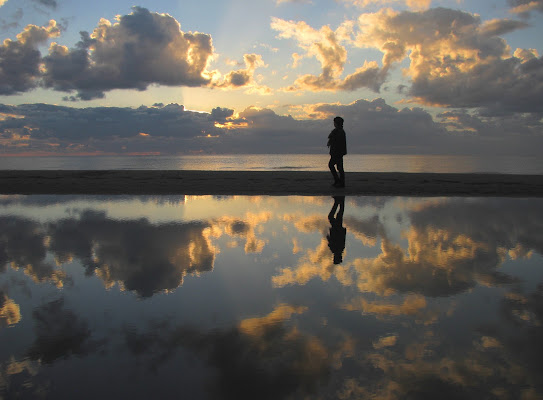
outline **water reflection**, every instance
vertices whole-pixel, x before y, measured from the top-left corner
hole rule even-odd
[[[7,398],[185,397],[196,398],[420,398],[540,398],[543,394],[540,378],[543,368],[543,199],[405,198],[334,198],[316,197],[99,197],[4,196],[0,200],[0,344],[0,396]]]
[[[346,232],[346,228],[343,227],[343,220],[345,201],[345,196],[334,196],[334,203],[328,217],[331,226],[327,237],[328,241],[328,245],[333,254],[333,264],[340,264],[343,259],[343,251],[345,248]]]

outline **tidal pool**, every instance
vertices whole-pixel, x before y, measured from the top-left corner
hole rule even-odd
[[[443,399],[533,399],[543,397],[543,199],[485,198],[330,197],[98,196],[0,196],[0,398],[107,399],[112,398],[267,399],[303,399],[307,398],[370,399],[438,398]]]

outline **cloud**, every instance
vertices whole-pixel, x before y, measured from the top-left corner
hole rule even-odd
[[[506,258],[530,257],[533,251],[543,254],[543,238],[538,231],[538,216],[541,212],[535,210],[541,205],[521,200],[497,200],[465,201],[460,199],[435,202],[427,200],[409,212],[411,227],[402,234],[407,243],[405,247],[390,240],[384,225],[377,216],[365,220],[349,217],[344,222],[348,235],[353,235],[368,247],[375,247],[376,243],[380,244],[381,253],[375,257],[347,259],[340,269],[331,265],[330,253],[323,238],[316,249],[304,250],[295,267],[282,267],[272,279],[273,286],[305,285],[314,277],[326,282],[333,276],[344,286],[355,286],[363,293],[375,293],[381,296],[418,295],[404,299],[403,305],[393,304],[388,301],[376,302],[361,298],[346,305],[345,309],[358,310],[386,317],[398,312],[414,315],[425,324],[434,321],[437,315],[433,310],[424,310],[427,304],[420,295],[428,297],[444,297],[464,292],[479,284],[491,286],[504,286],[516,282],[516,277],[500,272],[499,268]],[[315,231],[322,232],[324,223],[315,218],[297,218],[295,226],[301,232]],[[498,214],[507,216],[499,218],[500,223],[496,224]],[[349,254],[349,244],[344,250]]]
[[[117,16],[115,23],[103,18],[91,33],[84,31],[80,32],[81,39],[72,49],[53,41],[44,57],[37,48],[49,39],[60,35],[59,25],[53,20],[45,27],[29,25],[18,35],[16,42],[8,39],[0,46],[0,94],[9,95],[26,92],[37,87],[42,87],[69,93],[63,100],[68,101],[91,100],[105,97],[106,92],[116,89],[133,89],[143,91],[153,84],[169,86],[205,87],[226,89],[247,88],[250,93],[271,94],[271,89],[256,82],[254,76],[255,69],[267,66],[259,54],[244,54],[245,68],[230,72],[221,78],[220,72],[207,70],[215,56],[211,36],[202,32],[182,32],[180,23],[170,15],[151,12],[143,7],[133,7],[133,11],[127,15]],[[57,3],[53,0],[33,0],[53,9]],[[18,19],[12,22],[1,21],[5,25],[16,25],[21,16],[13,15]]]
[[[212,270],[216,251],[210,240],[211,230],[208,224],[197,222],[182,224],[151,224],[146,219],[118,221],[108,218],[103,213],[83,211],[80,215],[48,223],[40,223],[12,216],[0,218],[0,264],[4,269],[6,264],[15,269],[20,268],[37,283],[53,282],[58,288],[71,281],[61,266],[74,260],[78,260],[86,270],[87,275],[97,274],[107,288],[118,284],[122,289],[135,292],[142,297],[149,297],[157,293],[176,289],[182,285],[184,276],[188,274],[208,272]],[[45,261],[50,255],[54,256],[56,267]]]
[[[262,56],[257,54],[244,54],[244,60],[245,68],[240,70],[232,71],[225,75],[222,79],[216,78],[212,85],[212,87],[223,89],[234,89],[246,87],[255,92],[262,94],[271,94],[271,89],[267,87],[258,85],[254,79],[254,73],[256,68],[267,66],[262,59]]]
[[[46,261],[47,252],[46,241],[47,234],[45,228],[36,222],[26,219],[10,216],[0,217],[0,272],[6,265],[10,265],[14,269],[20,269],[36,283],[52,282],[57,287],[63,287],[65,283],[70,281],[65,272],[55,268],[50,263]],[[17,237],[17,241],[12,239]]]
[[[508,4],[509,4],[511,8],[511,12],[521,14],[528,14],[532,11],[536,11],[543,12],[543,0],[508,0]]]
[[[24,14],[22,8],[18,8],[12,15],[7,18],[9,19],[0,19],[0,31],[6,31],[17,27]],[[0,6],[1,8],[1,3]]]
[[[276,0],[276,4],[278,5],[287,3],[300,4],[312,4],[312,0]]]
[[[271,28],[279,32],[278,38],[295,39],[297,43],[305,52],[304,57],[315,57],[321,64],[322,72],[318,75],[305,74],[297,78],[293,84],[284,90],[289,91],[305,90],[316,91],[328,90],[332,91],[343,90],[352,91],[364,87],[379,93],[380,88],[386,77],[387,69],[382,69],[374,62],[366,62],[353,73],[341,79],[347,59],[347,49],[341,44],[348,39],[348,33],[351,27],[349,23],[343,24],[335,32],[328,26],[324,26],[318,30],[311,27],[304,21],[288,21],[272,17]],[[300,56],[294,53],[295,64],[299,64]]]
[[[140,297],[150,297],[156,293],[175,289],[182,285],[184,275],[194,273],[200,273],[212,270],[215,256],[214,249],[208,238],[209,232],[205,223],[171,224],[154,225],[145,220],[119,221],[107,218],[104,214],[89,212],[82,213],[81,217],[62,220],[49,225],[48,233],[51,238],[49,249],[61,264],[74,257],[79,259],[87,269],[87,273],[96,273],[108,288],[118,283],[122,289],[136,292]]]
[[[227,118],[232,117],[234,113],[233,109],[217,107],[213,108],[210,114],[210,117],[213,121],[218,122],[226,122]]]
[[[0,329],[4,327],[16,324],[21,320],[21,316],[20,309],[19,305],[7,296],[4,292],[0,290]]]
[[[55,21],[51,20],[47,26],[40,27],[35,25],[27,25],[22,32],[18,34],[16,40],[6,39],[0,46],[0,95],[12,95],[28,91],[38,86],[40,74],[41,54],[37,48],[49,39],[59,36],[60,32]]]
[[[119,17],[115,24],[103,18],[92,33],[82,32],[80,41],[73,50],[53,42],[48,55],[43,58],[45,67],[44,86],[55,90],[68,92],[77,91],[76,97],[83,100],[104,97],[104,92],[114,89],[130,89],[145,90],[149,84],[158,84],[170,86],[205,86],[210,83],[212,75],[207,68],[213,54],[212,37],[204,33],[182,32],[179,22],[169,15],[153,13],[144,8],[134,6],[133,13]]]
[[[410,8],[416,10],[425,10],[429,8],[431,4],[432,0],[340,0],[344,3],[361,8],[365,8],[371,5],[374,5],[383,7],[389,4],[403,3]]]
[[[398,12],[387,9],[374,13],[362,14],[358,20],[358,31],[355,42],[358,47],[377,48],[383,52],[383,63],[384,67],[408,57],[411,63],[403,72],[413,81],[409,93],[414,100],[423,104],[465,108],[480,107],[500,110],[504,112],[541,112],[543,102],[542,93],[533,82],[541,81],[543,74],[543,59],[535,57],[528,60],[511,55],[509,47],[504,39],[499,36],[526,27],[526,23],[510,20],[494,20],[483,23],[478,16],[458,10],[436,8],[421,12]]]
[[[257,227],[266,222],[271,218],[271,213],[267,212],[262,212],[257,214],[247,213],[244,218],[240,218],[225,216],[211,222],[212,226],[211,229],[214,237],[220,237],[224,233],[236,240],[245,240],[244,249],[246,253],[261,253],[266,244],[266,241],[257,237],[256,232]],[[237,247],[240,243],[236,243]]]
[[[180,350],[189,351],[207,363],[213,370],[213,381],[206,385],[212,398],[242,399],[277,399],[308,398],[318,392],[320,383],[324,384],[328,382],[332,365],[332,356],[319,338],[301,332],[295,327],[291,326],[290,319],[294,315],[303,313],[307,308],[280,304],[267,315],[243,320],[236,326],[207,332],[185,327],[163,327],[140,333],[133,330],[126,330],[126,345],[136,354],[143,356],[147,354],[156,354],[154,363],[163,363],[171,359]]]
[[[83,321],[73,312],[64,308],[64,299],[59,299],[41,306],[32,313],[35,320],[36,339],[28,352],[29,357],[34,360],[38,360],[45,364],[50,364],[60,358],[67,358],[74,355],[81,356],[95,351],[104,341],[96,341],[91,338],[91,333],[87,323]]]
[[[36,3],[36,4],[44,6],[52,9],[56,9],[58,5],[58,4],[56,0],[32,0],[32,2]]]
[[[208,116],[211,114],[186,111],[182,105],[173,104],[157,107],[121,108],[117,107],[75,108],[41,104],[28,104],[19,106],[0,106],[1,112],[14,114],[0,122],[0,143],[15,151],[28,150],[63,153],[94,153],[107,152],[122,153],[155,152],[187,152],[208,149],[210,142],[203,137],[205,132],[214,136],[220,135],[222,131],[214,126],[215,122]],[[144,133],[150,136],[138,135]]]
[[[85,154],[190,154],[194,152],[223,153],[326,153],[326,136],[332,128],[331,119],[337,115],[344,117],[349,153],[452,154],[498,154],[535,155],[543,140],[539,133],[543,125],[537,114],[496,114],[450,110],[435,117],[421,108],[398,108],[388,105],[382,98],[372,100],[358,100],[349,104],[329,103],[290,106],[291,115],[280,115],[270,108],[249,107],[238,113],[227,107],[217,107],[209,113],[186,111],[182,105],[173,104],[133,108],[106,107],[78,108],[40,104],[26,104],[18,106],[0,105],[0,144],[6,153]]]

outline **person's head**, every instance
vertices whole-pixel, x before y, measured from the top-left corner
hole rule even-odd
[[[333,121],[334,122],[334,126],[338,128],[342,128],[343,126],[344,121],[342,117],[336,116]]]

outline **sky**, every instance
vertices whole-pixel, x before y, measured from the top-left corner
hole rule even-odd
[[[12,155],[324,153],[333,118],[337,115],[344,117],[349,153],[499,155],[538,156],[543,145],[543,0],[335,0],[177,1],[173,0],[133,1],[0,0],[0,155]]]

